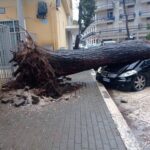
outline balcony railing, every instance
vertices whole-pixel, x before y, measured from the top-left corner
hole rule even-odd
[[[141,3],[150,3],[150,0],[140,0]]]
[[[135,5],[136,1],[137,0],[125,0],[125,4],[128,6],[130,6]],[[123,4],[123,0],[120,0],[120,4]]]
[[[110,3],[103,3],[97,2],[96,5],[96,12],[99,11],[108,10],[109,9],[113,9],[114,7],[113,3],[109,2]]]
[[[111,28],[107,29],[109,28],[104,28],[99,30],[98,33],[107,33],[116,32],[117,34],[117,32],[121,33],[122,32],[126,32],[126,28],[124,27],[120,27],[122,28],[115,27],[117,28]],[[150,30],[148,27],[148,25],[143,24],[139,24],[134,26],[129,26],[130,31],[135,31],[146,30]]]
[[[110,37],[114,38],[116,37],[117,39],[119,34],[120,36],[123,35],[126,37],[126,29],[125,27],[119,28],[115,27],[117,28],[111,28],[107,29],[109,28],[102,29],[98,29],[98,31],[96,32],[92,32],[82,38],[85,39],[93,36],[97,36],[95,35],[99,36],[99,35],[104,38],[106,37],[110,38]],[[133,35],[137,35],[136,34],[138,31],[139,33],[144,35],[143,37],[147,35],[147,34],[150,30],[150,29],[148,29],[146,25],[138,25],[134,26],[129,26],[130,31]]]
[[[115,21],[115,17],[113,16],[109,17],[105,17],[97,18],[93,21],[97,24],[101,24],[108,23],[113,23]]]
[[[140,11],[139,13],[139,17],[140,16],[143,18],[150,18],[150,11]]]
[[[136,16],[136,14],[134,13],[129,13],[131,14],[127,14],[128,20],[134,20]],[[120,18],[121,20],[125,20],[126,18],[125,14],[120,14]]]

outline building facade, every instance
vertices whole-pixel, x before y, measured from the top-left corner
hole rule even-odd
[[[88,27],[83,36],[87,44],[87,45],[91,45],[100,43],[102,41],[110,40],[121,41],[128,37],[127,36],[127,35],[125,23],[125,16],[123,6],[123,1],[121,0],[96,0],[96,4],[95,17],[93,23]],[[127,11],[129,28],[131,37],[135,37],[137,39],[143,39],[150,31],[150,0],[125,0],[126,10]]]
[[[4,24],[9,26],[10,27],[10,31],[13,36],[14,33],[14,37],[13,40],[18,40],[23,37],[21,32],[24,32],[17,26],[19,25],[27,30],[38,44],[42,46],[53,48],[53,49],[66,48],[70,45],[71,32],[67,32],[67,26],[71,26],[72,24],[72,0],[0,0],[0,24]]]

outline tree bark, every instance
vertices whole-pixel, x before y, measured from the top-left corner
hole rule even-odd
[[[123,6],[125,17],[125,21],[127,34],[127,38],[129,41],[130,37],[130,34],[128,22],[128,16],[126,8],[126,4],[125,0],[123,0]]]
[[[80,36],[78,35],[76,36],[75,45],[73,49],[79,49],[80,40]]]
[[[150,58],[150,43],[141,41],[127,41],[118,44],[102,46],[98,48],[92,49],[86,49],[71,51],[73,50],[60,51],[56,53],[50,52],[48,52],[49,60],[49,62],[52,66],[56,72],[57,76],[67,75],[76,73],[82,71],[94,68],[95,69],[99,68],[98,67],[112,64],[123,63],[132,62],[137,60],[142,59]]]

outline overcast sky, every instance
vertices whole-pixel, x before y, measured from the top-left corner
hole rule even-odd
[[[74,20],[78,20],[78,8],[79,0],[72,0],[73,4],[73,18]]]

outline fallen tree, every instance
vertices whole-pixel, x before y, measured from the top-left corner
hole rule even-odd
[[[13,53],[13,58],[10,62],[17,68],[13,75],[14,75],[14,79],[8,83],[3,86],[4,89],[14,89],[23,88],[27,86],[31,88],[35,88],[39,89],[37,94],[40,95],[55,96],[59,96],[62,94],[61,87],[61,80],[59,80],[60,77],[65,76],[76,73],[93,68],[96,69],[100,66],[121,63],[132,62],[137,60],[142,59],[150,58],[150,45],[148,42],[140,41],[128,41],[113,45],[102,46],[98,48],[83,50],[85,49],[75,50],[69,50],[54,52],[43,48],[36,45],[30,36],[28,35],[26,42],[22,42],[19,47],[19,51]]]
[[[56,75],[59,76],[73,74],[82,71],[90,69],[98,69],[98,67],[113,64],[124,63],[136,61],[136,60],[150,58],[150,43],[142,41],[128,41],[117,44],[116,44],[104,46],[98,47],[100,48],[91,49],[73,50],[75,51],[70,50],[66,51],[60,51],[57,53],[48,52],[47,54],[49,57],[49,61],[52,66],[56,72]]]

